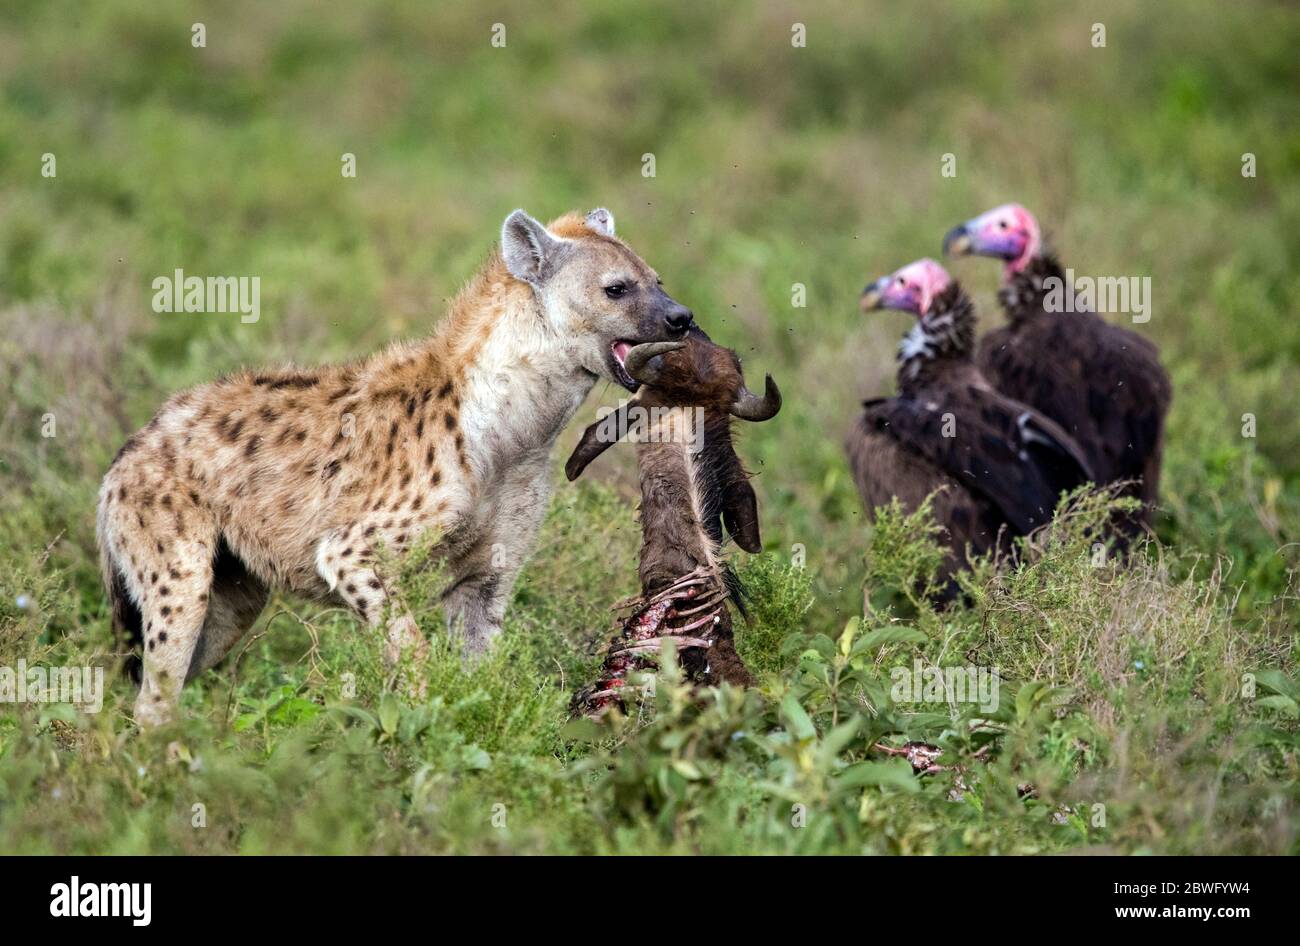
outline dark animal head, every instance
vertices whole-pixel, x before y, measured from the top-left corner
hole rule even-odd
[[[1020,204],[1005,204],[954,228],[945,237],[943,247],[945,255],[956,256],[973,254],[993,257],[1006,261],[1005,279],[1020,272],[1041,250],[1041,235],[1037,220]]]
[[[761,550],[755,494],[731,442],[731,417],[760,422],[775,416],[781,405],[781,394],[770,375],[766,377],[764,394],[753,394],[745,384],[739,359],[733,351],[712,343],[704,332],[693,327],[682,341],[637,345],[628,352],[624,363],[630,375],[643,385],[637,397],[610,416],[589,426],[565,466],[568,479],[575,480],[589,464],[617,440],[617,432],[635,428],[638,417],[662,408],[703,409],[704,425],[701,447],[692,457],[705,525],[716,542],[721,540],[722,523],[741,548],[754,553]]]

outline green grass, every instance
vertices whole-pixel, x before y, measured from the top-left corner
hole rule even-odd
[[[1300,135],[1293,118],[1298,21],[1284,5],[1095,4],[1078,13],[1050,4],[602,4],[598,5],[364,3],[76,4],[0,5],[0,494],[0,665],[115,663],[92,537],[95,490],[115,450],[171,391],[250,363],[343,359],[430,330],[516,205],[544,218],[601,204],[713,336],[780,381],[787,405],[772,423],[745,426],[738,448],[756,474],[766,552],[737,559],[753,595],[754,621],[738,641],[761,686],[694,696],[668,678],[636,721],[596,732],[565,725],[568,696],[588,681],[615,602],[636,589],[635,477],[631,451],[610,451],[578,486],[560,485],[536,555],[518,586],[501,649],[473,671],[438,637],[424,702],[386,689],[377,643],[345,613],[276,599],[241,656],[186,688],[183,722],[143,736],[130,723],[131,686],[112,677],[103,713],[0,703],[0,850],[24,852],[1025,852],[1099,848],[1123,852],[1297,852],[1300,667],[1295,604],[1300,514],[1300,326]],[[1096,503],[1079,499],[1021,569],[971,575],[964,605],[936,613],[913,593],[933,560],[922,521],[895,513],[868,529],[839,445],[861,397],[890,392],[900,317],[858,315],[855,296],[866,280],[937,249],[948,226],[1010,198],[1036,210],[1066,263],[1082,274],[1151,275],[1154,338],[1175,381],[1156,542],[1126,565],[1095,561],[1087,534]],[[149,281],[175,269],[261,276],[263,317],[153,314]],[[900,704],[890,698],[890,669],[923,664],[997,666],[1004,698],[988,719],[966,704]],[[918,779],[871,745],[911,738],[939,743],[961,768]],[[972,260],[954,265],[992,326],[997,267]],[[440,628],[428,575],[409,568],[406,593],[431,633]],[[602,386],[557,448],[557,467],[598,405],[618,398]],[[791,23],[807,24],[808,48],[790,47]],[[191,23],[207,25],[207,48],[189,46]],[[340,177],[342,153],[357,155],[358,178]],[[1089,45],[1092,23],[1107,25],[1107,48]],[[1257,155],[1258,177],[1241,177],[1242,153]],[[507,25],[506,48],[489,45],[493,22]],[[56,155],[57,177],[41,177],[42,154]],[[939,175],[946,152],[957,155],[957,177]],[[657,177],[640,175],[644,153],[655,154]],[[807,307],[791,306],[793,284],[806,286]]]

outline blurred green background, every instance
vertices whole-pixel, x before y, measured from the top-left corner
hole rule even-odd
[[[495,239],[501,219],[516,205],[546,219],[572,208],[610,206],[624,235],[720,340],[781,381],[789,403],[779,422],[745,431],[771,544],[803,543],[831,586],[849,582],[860,517],[839,442],[862,397],[890,391],[900,316],[862,317],[854,301],[865,279],[937,250],[948,226],[1007,199],[1032,207],[1066,263],[1081,273],[1151,275],[1154,317],[1141,329],[1160,343],[1178,391],[1170,427],[1162,531],[1281,575],[1276,548],[1295,537],[1292,499],[1300,469],[1300,325],[1295,317],[1300,233],[1300,128],[1295,124],[1297,14],[1285,5],[1095,4],[1071,14],[1052,4],[703,4],[605,3],[594,5],[368,3],[54,4],[11,7],[1,21],[0,290],[8,307],[48,306],[41,323],[9,330],[5,369],[37,395],[9,407],[5,443],[19,469],[31,462],[34,411],[63,395],[84,402],[83,372],[97,373],[122,402],[116,431],[80,403],[59,436],[91,458],[79,471],[93,477],[118,438],[146,418],[165,392],[254,361],[342,359],[429,330]],[[263,319],[253,326],[220,316],[154,315],[149,280],[180,267],[191,273],[261,275]],[[968,260],[953,267],[995,323],[997,266]],[[51,319],[88,334],[86,360],[55,366],[32,334],[70,345]],[[1258,442],[1241,438],[1242,414],[1257,415]],[[357,155],[357,179],[341,177],[342,153]],[[57,156],[57,179],[39,176],[45,152]],[[1242,178],[1244,152],[1257,155],[1258,177]],[[205,24],[207,48],[190,46],[194,22]],[[1093,22],[1106,25],[1106,48],[1091,46]],[[957,177],[940,176],[943,154],[956,155]],[[792,47],[792,24],[806,25],[807,47]],[[807,308],[791,305],[793,284],[807,286]],[[491,46],[493,23],[505,25],[505,48]],[[645,153],[655,155],[656,177],[641,176]]]
[[[1176,385],[1157,534],[1170,549],[1230,564],[1225,601],[1241,627],[1260,627],[1284,613],[1300,535],[1300,325],[1300,124],[1300,17],[1291,3],[1094,2],[1080,9],[1035,2],[578,3],[276,2],[0,2],[0,557],[8,647],[34,628],[12,605],[17,592],[47,586],[60,603],[37,623],[44,642],[75,632],[108,639],[93,549],[94,491],[114,451],[171,391],[252,363],[346,359],[430,330],[494,242],[505,214],[520,206],[542,219],[603,204],[616,214],[619,230],[716,339],[739,350],[753,376],[772,371],[787,399],[775,422],[746,426],[739,450],[755,473],[766,546],[779,562],[804,545],[813,601],[807,625],[831,632],[860,610],[868,531],[840,447],[862,397],[892,392],[895,345],[908,323],[902,315],[861,316],[855,300],[865,281],[938,249],[949,226],[1010,199],[1035,210],[1051,243],[1076,273],[1151,276],[1152,320],[1137,329],[1157,341]],[[515,603],[522,613],[564,586],[555,619],[598,627],[604,607],[635,587],[636,526],[630,516],[601,520],[615,562],[590,561],[589,519],[551,532],[541,553],[563,573],[530,568]],[[262,318],[254,325],[232,316],[152,313],[150,280],[180,267],[190,274],[260,275]],[[998,323],[996,264],[968,259],[951,267],[973,293],[985,327]],[[591,471],[625,500],[635,500],[632,454],[605,457]],[[621,393],[601,384],[579,421]],[[356,179],[340,175],[342,154],[356,155]],[[557,467],[578,436],[576,423],[557,449]],[[572,506],[579,487],[561,485],[556,504]],[[56,155],[57,177],[41,177],[43,154]],[[192,24],[205,25],[206,48],[191,46]],[[1242,437],[1243,414],[1256,416],[1257,438]],[[944,154],[956,155],[956,177],[940,176]],[[1241,175],[1246,152],[1257,156],[1257,177]],[[791,45],[794,24],[806,27],[806,48]],[[806,307],[791,305],[794,284],[806,286]],[[57,420],[57,437],[40,436],[47,413]],[[1095,23],[1105,25],[1105,48],[1092,46]],[[505,26],[505,47],[492,46],[494,23]],[[654,154],[656,176],[642,176],[644,154]]]

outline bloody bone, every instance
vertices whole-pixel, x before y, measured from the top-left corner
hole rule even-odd
[[[732,443],[731,418],[766,421],[780,410],[780,393],[769,375],[761,397],[747,390],[736,353],[712,343],[702,331],[693,328],[682,342],[642,344],[627,351],[624,367],[643,386],[612,422],[605,418],[588,428],[565,468],[570,481],[577,478],[589,463],[615,442],[609,431],[636,430],[643,540],[640,559],[641,594],[615,608],[626,614],[607,652],[598,682],[575,696],[574,711],[597,714],[614,705],[624,706],[629,673],[654,670],[664,642],[671,638],[689,678],[705,684],[724,682],[747,686],[753,680],[735,649],[729,601],[743,611],[738,582],[720,553],[724,527],[740,548],[760,552],[756,497]]]

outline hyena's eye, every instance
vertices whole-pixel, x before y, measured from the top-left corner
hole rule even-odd
[[[604,291],[609,298],[616,299],[623,297],[628,291],[628,286],[622,282],[616,282],[608,286],[604,287]]]

